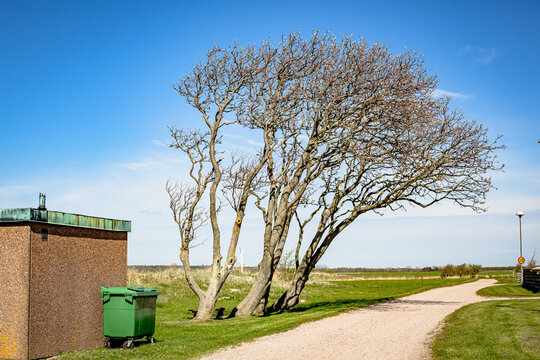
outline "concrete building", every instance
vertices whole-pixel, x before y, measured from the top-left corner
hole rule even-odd
[[[103,345],[102,303],[100,292],[100,286],[126,286],[127,270],[127,234],[131,229],[131,222],[79,215],[47,210],[45,206],[45,196],[40,194],[40,204],[38,208],[24,208],[0,210],[0,288],[2,292],[0,304],[0,359],[31,359],[53,356],[62,351],[87,349]]]

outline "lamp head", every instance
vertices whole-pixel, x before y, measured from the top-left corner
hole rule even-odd
[[[523,211],[519,211],[515,214],[519,217],[520,217],[524,216],[524,212]]]

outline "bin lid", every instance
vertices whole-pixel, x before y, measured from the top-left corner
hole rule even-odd
[[[157,290],[152,288],[136,287],[101,287],[101,293],[104,294],[127,296],[137,297],[150,296],[156,296],[160,294]]]

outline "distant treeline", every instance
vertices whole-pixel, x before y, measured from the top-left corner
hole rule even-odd
[[[414,268],[410,267],[403,267],[369,268],[365,268],[361,267],[351,268],[343,267],[335,268],[331,268],[335,274],[336,273],[367,272],[365,273],[376,272],[429,272],[438,271],[442,272],[445,267],[448,267],[448,265],[439,266],[417,267]],[[482,267],[479,265],[474,265],[479,267],[480,271],[510,270],[514,270],[512,266],[486,267]],[[329,267],[319,267],[314,270],[317,271],[326,271],[330,269]]]
[[[128,269],[137,271],[142,272],[154,272],[172,269],[181,269],[184,267],[181,265],[128,265]],[[191,265],[191,269],[208,269],[211,267],[208,265]],[[256,272],[258,268],[256,267],[248,267],[244,266],[244,271],[252,272]],[[239,270],[240,268],[239,266],[235,266],[235,269]]]
[[[459,265],[455,265],[449,264],[445,266],[441,269],[441,277],[444,278],[454,276],[459,276],[460,278],[477,275],[481,270],[481,265],[469,264],[463,264]]]
[[[352,267],[346,267],[330,268],[325,266],[315,267],[315,271],[321,272],[325,272],[330,269],[337,273],[382,272],[419,272],[442,271],[445,266],[433,266],[418,268],[406,267],[392,268],[394,267],[378,268]],[[153,272],[183,267],[180,265],[132,265],[127,268],[137,271],[144,272],[144,271]],[[513,270],[514,266],[502,266],[500,267],[481,267],[480,270],[484,271],[507,270]],[[254,272],[257,271],[257,267],[248,267],[244,266],[244,271]],[[206,265],[192,266],[193,269],[205,269],[210,267]]]

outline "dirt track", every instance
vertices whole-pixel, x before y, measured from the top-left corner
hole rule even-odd
[[[259,338],[251,342],[223,349],[201,359],[208,360],[217,360],[288,359],[425,359],[429,359],[429,343],[433,332],[447,315],[466,304],[493,299],[476,295],[476,291],[481,288],[495,284],[495,280],[482,279],[475,282],[431,290],[396,300],[313,322],[303,324],[292,330]]]

